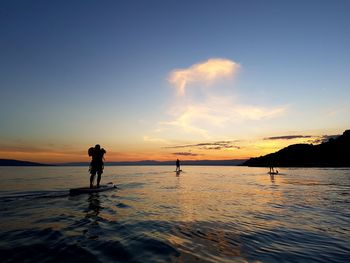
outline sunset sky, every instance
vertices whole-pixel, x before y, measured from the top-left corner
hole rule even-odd
[[[0,3],[0,87],[1,91],[0,132],[0,158],[16,159],[52,163],[78,161],[88,161],[87,149],[98,143],[107,150],[106,161],[196,159],[240,159],[263,155],[295,143],[317,143],[350,128],[350,1],[252,1],[191,1],[23,1],[5,0]]]

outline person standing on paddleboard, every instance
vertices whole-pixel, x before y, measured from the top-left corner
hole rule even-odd
[[[176,172],[180,172],[180,162],[178,158],[176,161]]]
[[[101,176],[103,172],[104,166],[104,161],[103,163],[104,158],[104,154],[106,154],[106,151],[98,144],[94,146],[96,147],[90,147],[88,151],[88,155],[93,158],[92,159],[89,170],[91,175],[90,178],[90,188],[93,188],[93,184],[96,173],[97,173],[98,177],[97,178],[97,188],[99,188],[101,179]]]

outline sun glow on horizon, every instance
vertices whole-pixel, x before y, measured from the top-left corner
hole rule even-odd
[[[162,141],[146,138],[148,145],[140,149],[135,146],[131,147],[125,146],[121,148],[116,145],[106,144],[101,145],[107,150],[106,158],[106,162],[123,161],[140,161],[144,160],[167,161],[175,160],[177,158],[184,160],[218,160],[241,159],[247,159],[251,157],[256,157],[277,151],[289,145],[299,143],[312,143],[317,144],[324,140],[325,136],[315,135],[284,135],[264,138],[263,137],[252,139],[245,139],[235,140],[229,139],[218,141],[208,140],[210,141],[188,141],[184,143],[169,142],[165,143]],[[37,149],[33,151],[29,148],[0,150],[0,158],[23,160],[36,162],[49,163],[90,162],[90,159],[87,154],[87,149],[80,149],[64,151],[55,151],[55,149]]]

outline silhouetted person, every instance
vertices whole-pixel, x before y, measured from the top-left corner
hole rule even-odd
[[[274,173],[275,172],[273,167],[273,163],[271,160],[269,163],[269,173]]]
[[[97,181],[97,188],[100,186],[101,176],[103,172],[104,166],[103,159],[104,161],[104,154],[107,152],[97,144],[95,147],[90,147],[88,151],[88,155],[92,157],[92,160],[90,164],[90,175],[91,173],[90,180],[90,188],[93,188],[93,183],[96,173],[98,174]]]
[[[176,161],[176,172],[180,172],[180,162],[178,158]]]

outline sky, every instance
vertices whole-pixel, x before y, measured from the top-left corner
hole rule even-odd
[[[293,143],[319,143],[350,128],[350,48],[350,1],[297,1],[238,1],[234,0],[138,1],[31,1],[1,0],[0,5],[0,124],[0,158],[16,159],[51,163],[88,161],[87,149],[97,143],[106,148],[106,161],[166,160],[181,159],[193,160],[208,159],[243,159],[273,152]]]

